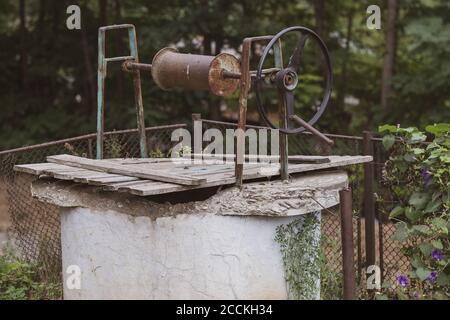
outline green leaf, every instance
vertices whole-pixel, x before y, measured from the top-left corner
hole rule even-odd
[[[429,200],[430,199],[430,195],[427,193],[416,192],[412,194],[409,200],[409,204],[413,206],[418,210],[423,209]]]
[[[386,124],[386,125],[379,126],[378,131],[381,133],[387,131],[390,133],[395,133],[399,130],[398,129],[396,126],[392,125],[390,125]]]
[[[450,163],[450,155],[442,155],[439,157],[440,161],[441,161],[445,163]]]
[[[411,153],[408,153],[404,155],[403,158],[406,162],[415,162],[417,159],[415,155]]]
[[[430,133],[436,136],[441,136],[439,135],[445,134],[450,132],[450,123],[440,123],[438,124],[430,125],[426,126],[425,130]]]
[[[432,220],[433,227],[434,226],[438,229],[442,231],[443,233],[448,234],[447,221],[441,218],[437,217]]]
[[[444,272],[440,272],[437,278],[437,282],[436,283],[440,286],[446,286],[450,285],[450,276],[444,273]]]
[[[375,297],[376,300],[388,300],[388,298],[386,294],[376,294]]]
[[[411,260],[411,264],[413,267],[417,269],[417,268],[421,268],[425,267],[425,265],[419,256],[420,255],[414,255]]]
[[[412,229],[417,231],[422,234],[426,235],[430,235],[431,233],[431,229],[426,225],[416,225],[412,227]]]
[[[431,272],[430,270],[423,268],[418,268],[416,271],[416,273],[418,277],[421,281],[423,281],[428,278]]]
[[[421,251],[425,257],[430,256],[433,249],[433,246],[429,243],[423,243],[419,245],[420,252]]]
[[[413,210],[415,209],[412,207],[407,207],[405,210],[405,216],[412,222],[416,222],[421,216],[421,212],[417,210]]]
[[[415,143],[422,142],[426,140],[426,135],[421,132],[413,132],[410,139],[411,143]]]
[[[385,149],[386,150],[388,150],[394,145],[395,141],[395,136],[391,135],[387,135],[383,137],[382,142]]]
[[[389,219],[392,219],[399,216],[403,214],[405,210],[402,206],[395,206],[397,207],[393,208],[389,215]]]
[[[393,239],[397,241],[402,242],[406,241],[409,235],[409,231],[407,226],[405,222],[404,224],[403,222],[395,225],[396,227],[396,229],[393,236]]]
[[[431,243],[432,244],[434,248],[442,250],[443,248],[442,242],[439,240],[432,240]]]
[[[425,208],[424,212],[426,213],[430,213],[435,211],[440,207],[442,203],[441,199],[437,198],[438,199],[432,200],[430,201]]]
[[[420,148],[413,148],[412,150],[415,155],[419,155],[424,153],[425,151],[424,149]]]

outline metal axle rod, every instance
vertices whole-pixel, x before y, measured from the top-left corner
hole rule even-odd
[[[126,60],[122,65],[122,67],[123,71],[127,72],[131,72],[135,70],[147,71],[151,71],[152,69],[152,64],[140,63],[135,62],[131,60]],[[239,72],[237,73],[231,72],[225,69],[222,69],[222,73],[221,74],[224,80],[225,79],[240,79],[241,77],[241,73]],[[267,76],[279,71],[280,71],[280,68],[266,68],[268,69],[263,69],[263,75]],[[251,77],[256,77],[256,71],[253,70],[249,72]]]
[[[312,126],[307,122],[296,115],[292,115],[288,117],[292,120],[293,120],[310,132],[324,142],[332,146],[334,145],[334,141],[330,139],[323,134]]]

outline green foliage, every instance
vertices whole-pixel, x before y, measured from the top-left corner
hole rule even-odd
[[[320,1],[302,0],[295,1],[281,0],[250,1],[246,0],[194,0],[189,2],[174,0],[105,0],[106,6],[103,11],[96,1],[79,1],[82,13],[82,30],[68,30],[66,25],[68,1],[25,1],[25,30],[19,29],[19,1],[3,0],[0,5],[0,57],[1,61],[0,100],[2,107],[0,142],[1,149],[57,139],[96,131],[96,110],[97,29],[102,24],[134,23],[136,27],[141,62],[148,62],[160,48],[175,44],[181,52],[216,54],[221,50],[239,53],[242,38],[254,35],[273,34],[285,27],[299,24],[318,30],[320,25],[323,38],[329,49],[333,67],[334,85],[330,105],[320,121],[321,128],[330,132],[350,134],[373,128],[380,120],[407,125],[422,125],[450,117],[450,99],[448,93],[450,37],[448,15],[449,3],[445,0],[428,1],[412,0],[399,2],[395,75],[392,81],[393,89],[389,111],[379,108],[380,97],[381,61],[386,50],[384,31],[366,29],[367,1],[326,1],[321,15],[318,11]],[[189,121],[191,112],[200,112],[207,118],[221,118],[220,105],[227,107],[222,116],[230,119],[237,110],[237,93],[223,101],[206,92],[179,90],[165,92],[156,87],[147,74],[142,76],[146,126],[171,122]],[[108,65],[108,76],[106,80],[105,115],[106,130],[130,128],[136,125],[132,80],[129,74],[123,74],[118,63]],[[315,104],[322,94],[321,77],[314,52],[306,46],[300,78],[300,87],[296,95],[296,111],[306,117],[313,113]],[[124,55],[127,51],[126,34],[119,31],[108,34],[107,56]],[[276,106],[276,89],[266,92],[265,102],[272,111]],[[253,93],[249,100],[249,112],[253,119],[256,112]],[[288,40],[283,58],[288,61],[293,42]],[[259,57],[255,49],[251,63],[254,70]],[[386,7],[382,1],[374,1],[382,8],[382,17],[386,16]],[[27,54],[21,63],[21,53]]]
[[[164,152],[161,149],[157,148],[155,150],[151,150],[149,153],[149,157],[152,158],[164,158],[165,156]]]
[[[340,241],[338,237],[330,237],[323,234],[321,235],[320,266],[320,290],[321,300],[339,300],[343,298],[343,276],[341,270],[338,268],[336,268],[336,261],[330,260],[326,253],[327,252],[340,252]]]
[[[391,190],[396,204],[390,213],[390,219],[397,221],[394,239],[402,243],[405,255],[409,257],[411,263],[409,275],[404,275],[403,285],[392,286],[393,292],[397,298],[404,299],[410,298],[419,299],[450,299],[450,239],[449,235],[450,217],[450,124],[442,123],[425,127],[427,132],[434,137],[430,143],[425,143],[427,135],[416,128],[400,128],[395,126],[385,125],[378,129],[385,134],[384,140],[395,141],[395,143],[389,143],[384,146],[391,149],[391,155],[385,165],[384,180]]]
[[[107,137],[104,142],[105,156],[108,158],[116,158],[125,157],[124,150],[124,148],[120,141],[118,137],[114,135],[110,135],[112,136]]]
[[[288,291],[290,299],[315,299],[318,288],[318,280],[320,276],[320,266],[319,243],[317,230],[321,224],[314,214],[307,214],[286,225],[281,225],[277,227],[275,240],[279,243],[285,268],[285,276],[288,286]]]
[[[0,256],[0,300],[25,300],[29,299],[33,300],[52,299],[50,300],[61,299],[62,295],[62,288],[61,283],[54,281],[55,282],[44,281],[38,274],[38,266],[24,261],[14,256],[14,255],[11,251],[7,251],[5,254]]]

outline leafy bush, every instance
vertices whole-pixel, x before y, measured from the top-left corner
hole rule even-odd
[[[427,135],[416,128],[400,128],[389,125],[380,126],[379,131],[384,133],[383,146],[392,152],[385,166],[384,181],[390,188],[395,205],[390,214],[390,218],[396,222],[395,240],[401,242],[405,254],[410,260],[410,269],[409,274],[399,275],[396,285],[391,287],[390,293],[396,298],[403,299],[450,299],[450,242],[449,238],[450,220],[449,210],[450,206],[450,124],[439,124],[425,127],[428,134],[433,137],[433,141],[426,143]]]
[[[16,257],[11,251],[7,251],[4,255],[0,256],[0,300],[22,300],[31,299],[35,300],[48,299],[60,299],[62,296],[62,288],[61,283],[45,281],[38,276],[38,266],[32,264],[24,261]]]

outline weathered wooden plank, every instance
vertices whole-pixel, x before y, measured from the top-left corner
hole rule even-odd
[[[326,163],[330,162],[329,156],[312,156],[296,155],[288,156],[288,161],[292,163]],[[264,162],[272,162],[272,163],[280,161],[280,155],[245,155],[244,157],[245,161]],[[193,157],[198,157],[199,159],[210,160],[220,160],[233,161],[236,155],[233,154],[193,154]]]
[[[190,161],[188,165],[172,163],[170,158],[164,158],[169,161],[158,163],[147,163],[143,169],[141,161],[131,167],[139,167],[139,171],[146,170],[149,165],[153,171],[155,167],[161,175],[167,173],[178,176],[205,177],[203,185],[183,185],[154,180],[145,180],[122,173],[115,174],[99,170],[84,169],[78,166],[74,167],[52,163],[21,165],[16,166],[14,170],[38,175],[45,174],[61,179],[103,186],[104,190],[110,190],[135,194],[143,196],[174,192],[200,188],[234,184],[235,180],[234,173],[234,164],[219,162],[215,164],[210,163],[196,164]],[[288,169],[290,174],[327,169],[372,161],[371,156],[329,156],[330,163],[311,163],[291,164]],[[279,175],[279,163],[244,163],[244,180],[269,177]],[[122,167],[127,165],[115,164]]]
[[[39,175],[43,173],[43,170],[50,169],[63,169],[67,170],[74,169],[70,167],[63,165],[51,163],[37,163],[35,164],[31,164],[15,165],[13,169],[14,171],[32,174],[35,175]]]
[[[132,165],[122,165],[106,161],[108,160],[95,160],[84,158],[68,155],[60,155],[56,156],[51,156],[47,157],[47,161],[49,162],[78,167],[91,170],[126,175],[141,178],[185,185],[199,185],[206,182],[206,179],[199,178],[182,175],[174,175],[167,172],[161,172],[156,170],[145,168],[138,168]]]
[[[118,189],[130,186],[135,186],[145,184],[147,184],[151,181],[149,180],[143,180],[141,179],[136,181],[116,182],[110,182],[106,184],[102,185],[104,190],[107,191],[121,191]],[[153,183],[157,183],[159,182],[155,182]]]
[[[289,167],[289,173],[292,174],[345,166],[354,164],[373,161],[371,156],[330,156],[330,163],[306,164],[294,164]],[[199,186],[184,186],[169,184],[156,184],[152,182],[135,185],[130,185],[117,189],[120,191],[125,191],[134,194],[144,196],[195,189],[199,188]],[[249,168],[244,170],[243,180],[248,180],[262,178],[279,175],[279,164],[264,165],[260,164],[262,166]],[[235,184],[234,167],[232,171],[228,176],[226,173],[213,174],[208,177],[208,181],[200,187],[211,187],[221,185]]]
[[[330,160],[330,163],[312,164],[294,164],[289,167],[289,173],[293,173],[310,171],[327,169],[330,168],[346,166],[361,163],[373,161],[371,156],[329,156]]]
[[[94,185],[103,185],[112,183],[127,182],[147,181],[147,182],[152,180],[143,180],[139,178],[127,176],[119,176],[117,177],[112,177],[100,178],[90,177],[82,178],[80,182],[82,182]]]

